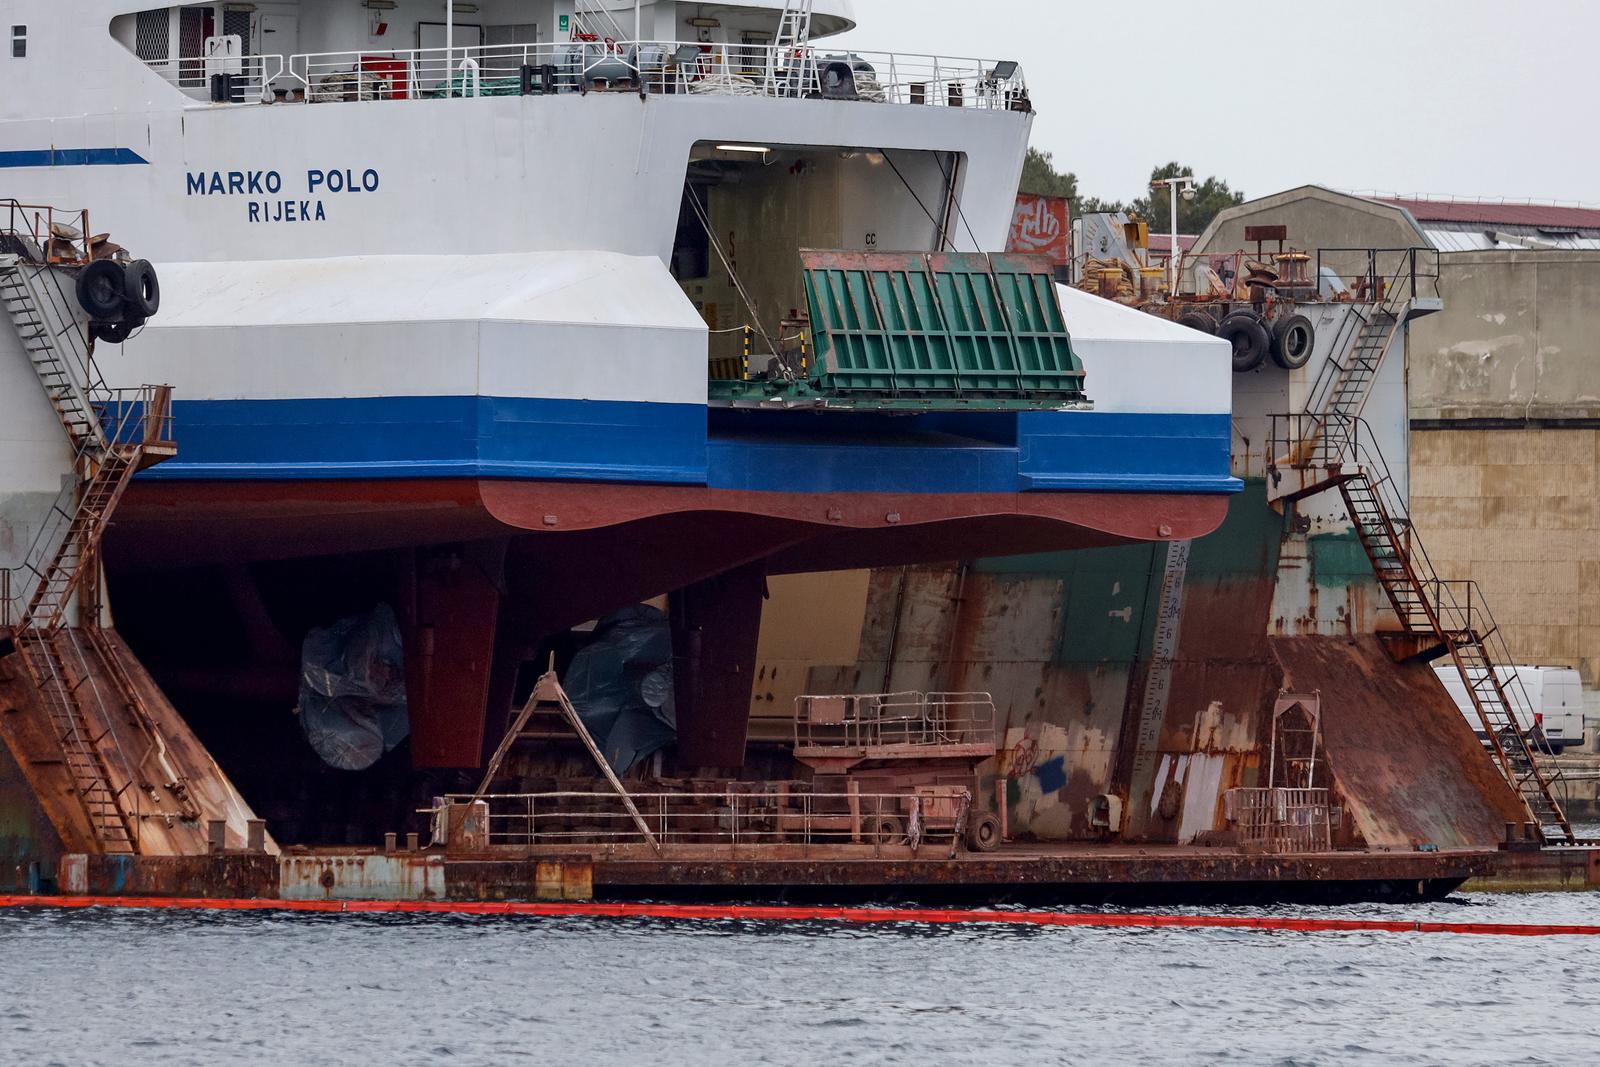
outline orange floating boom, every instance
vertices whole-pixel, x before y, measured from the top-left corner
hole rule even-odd
[[[1014,925],[1113,928],[1216,928],[1279,931],[1421,933],[1517,936],[1600,936],[1600,925],[1525,924],[1216,915],[1181,915],[865,907],[729,905],[692,905],[657,903],[477,902],[417,901],[350,901],[108,896],[0,895],[0,907],[113,908],[239,911],[289,911],[354,914],[395,913],[497,915],[554,918],[583,917],[782,922],[813,921],[870,924],[913,923]]]

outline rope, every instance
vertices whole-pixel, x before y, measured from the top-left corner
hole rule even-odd
[[[950,171],[946,171],[942,154],[936,157],[942,174],[951,190],[951,198],[956,210],[959,219],[966,230],[975,250],[980,250],[981,246],[965,216],[960,197],[954,189],[955,174],[957,163],[952,159]]]
[[[765,342],[769,352],[774,355],[778,354],[778,349],[760,321],[759,314],[736,271],[722,249],[711,226],[705,207],[701,203],[698,195],[691,186],[687,190],[689,201],[708,238],[708,241],[726,270],[740,297],[755,321],[754,326]],[[794,378],[793,372],[784,366],[784,377],[791,382]]]
[[[895,174],[929,220],[939,232],[943,233],[944,225],[925,204],[917,193],[895,164],[887,150],[879,149],[880,152]],[[944,243],[949,244],[947,235]]]

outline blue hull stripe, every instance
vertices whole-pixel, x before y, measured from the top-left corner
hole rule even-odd
[[[1232,493],[1242,484],[1228,475],[1229,416],[1068,412],[1005,414],[1006,426],[893,416],[753,417],[708,433],[708,409],[698,405],[463,396],[293,400],[175,401],[173,414],[180,455],[140,475],[151,480],[272,480],[415,478],[487,478],[699,485],[720,489],[783,492],[954,492],[1089,491]]]
[[[76,149],[51,148],[38,150],[0,151],[0,168],[38,168],[66,166],[148,165],[148,161],[129,148],[82,148]]]

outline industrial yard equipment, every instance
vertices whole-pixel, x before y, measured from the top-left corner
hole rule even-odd
[[[989,852],[1001,844],[1001,822],[996,814],[961,801],[979,795],[977,767],[996,755],[995,706],[988,692],[905,692],[853,695],[806,695],[795,698],[794,758],[810,769],[818,788],[904,797],[901,812],[886,816],[895,833],[904,832],[914,844],[930,828],[944,829],[964,838],[969,848]]]

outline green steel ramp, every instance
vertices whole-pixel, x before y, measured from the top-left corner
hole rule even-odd
[[[1085,405],[1084,371],[1072,348],[1055,288],[1052,264],[1044,257],[1009,254],[957,253],[889,253],[801,250],[810,323],[807,358],[780,360],[786,370],[747,380],[710,382],[712,403],[924,410],[955,409],[1046,409]]]

